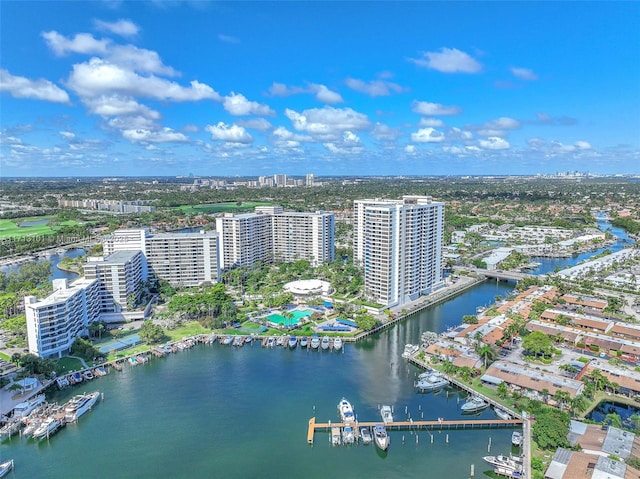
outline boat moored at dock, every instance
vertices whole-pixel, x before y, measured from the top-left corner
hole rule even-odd
[[[382,451],[386,451],[390,444],[390,439],[387,433],[385,426],[382,424],[376,424],[373,429],[373,434],[376,446]]]
[[[514,431],[512,434],[512,439],[511,437],[512,445],[513,445],[517,447],[521,446],[523,441],[523,437],[522,432],[518,431]]]
[[[14,467],[14,463],[13,459],[11,459],[0,464],[0,478],[5,477]]]
[[[343,345],[343,342],[341,338],[340,337],[336,337],[334,340],[333,344],[333,348],[337,351],[341,349]]]
[[[384,424],[388,424],[394,421],[392,407],[388,405],[383,405],[380,410],[381,416],[384,423]]]
[[[329,348],[330,342],[329,338],[328,336],[324,336],[321,341],[321,347],[323,350],[327,350]]]
[[[300,339],[300,347],[303,348],[308,348],[309,342],[307,337],[306,336],[302,336]]]
[[[436,371],[433,371],[426,376],[420,379],[415,385],[416,389],[420,392],[430,392],[435,391],[444,387],[449,384],[449,380],[440,373]]]
[[[296,336],[292,336],[289,338],[288,345],[290,349],[294,349],[297,347],[298,341],[298,340]]]
[[[465,413],[473,413],[478,412],[488,407],[490,405],[484,401],[480,396],[473,395],[461,406],[461,410]]]
[[[62,427],[62,421],[54,417],[47,417],[34,432],[32,437],[35,439],[39,439],[51,436],[56,432]]]
[[[343,444],[353,444],[355,441],[355,434],[354,429],[350,426],[348,425],[343,428],[342,435],[342,440]]]
[[[364,445],[367,445],[371,443],[373,439],[370,431],[368,427],[363,427],[361,428],[360,429],[360,437]]]
[[[316,335],[314,335],[311,340],[311,342],[310,344],[312,349],[318,349],[320,345],[320,338]]]
[[[100,393],[97,391],[89,394],[82,394],[74,396],[65,406],[65,421],[70,422],[75,421],[92,407],[97,402],[100,397]]]
[[[45,395],[41,394],[31,399],[22,402],[16,405],[13,410],[13,418],[23,418],[27,416],[40,405],[45,402]]]
[[[338,403],[338,411],[341,418],[344,423],[353,422],[355,419],[354,412],[352,406],[349,401],[344,398]]]

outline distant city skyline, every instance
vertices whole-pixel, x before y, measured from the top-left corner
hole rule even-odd
[[[604,174],[640,174],[640,2],[189,2],[171,1],[31,2],[3,1],[0,6],[0,177],[103,176],[254,176],[284,174],[292,176],[445,175],[524,175],[576,171]]]

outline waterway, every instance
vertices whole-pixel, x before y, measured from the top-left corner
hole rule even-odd
[[[491,441],[491,454],[511,453],[510,440],[512,429],[391,432],[391,449],[384,455],[373,446],[330,447],[328,433],[317,433],[314,446],[306,444],[307,420],[314,415],[320,421],[337,420],[336,405],[343,396],[353,402],[359,420],[377,420],[379,404],[393,404],[396,418],[453,419],[460,417],[461,396],[454,390],[420,396],[412,390],[417,370],[400,358],[405,343],[418,343],[421,332],[428,330],[440,332],[459,324],[463,315],[475,313],[477,307],[492,304],[496,296],[508,296],[514,284],[486,282],[453,299],[423,311],[362,342],[346,345],[343,353],[261,348],[258,343],[238,349],[221,345],[201,346],[135,367],[129,367],[87,384],[55,393],[50,399],[62,402],[80,391],[100,390],[105,399],[75,425],[70,425],[48,440],[37,442],[18,437],[0,445],[0,461],[14,458],[17,478],[206,478],[215,477],[236,478],[341,477],[468,478],[472,463],[477,477],[489,469],[482,460]],[[496,416],[489,408],[475,417],[488,419]],[[554,260],[566,266],[577,263],[581,258]]]

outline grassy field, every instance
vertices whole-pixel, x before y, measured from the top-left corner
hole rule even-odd
[[[9,219],[4,219],[0,220],[0,239],[14,239],[32,236],[42,236],[55,234],[59,228],[58,226],[51,228],[47,223],[30,226],[18,226],[24,222],[29,223],[49,220],[54,216],[42,216],[40,217],[33,217]],[[60,226],[72,226],[80,223],[76,222],[78,221],[70,220],[61,223]]]
[[[184,214],[209,214],[225,212],[252,211],[257,206],[268,206],[272,203],[262,202],[243,202],[239,205],[235,202],[229,202],[225,203],[206,204],[198,205],[185,205],[178,207]]]

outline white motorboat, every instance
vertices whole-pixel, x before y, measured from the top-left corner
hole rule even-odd
[[[323,350],[327,350],[329,348],[330,342],[329,338],[328,336],[324,336],[321,341],[321,347]]]
[[[320,346],[320,338],[316,335],[314,335],[311,340],[311,342],[310,344],[312,349],[318,349]]]
[[[344,398],[338,403],[338,412],[341,418],[342,422],[346,423],[355,421],[355,418],[353,408],[349,401]]]
[[[267,340],[266,346],[269,348],[273,348],[275,345],[276,341],[274,337],[269,337]]]
[[[522,472],[522,464],[509,457],[502,455],[496,456],[484,456],[483,459],[490,464],[494,466],[510,470],[516,472]]]
[[[92,407],[98,400],[101,394],[97,391],[89,394],[82,394],[74,396],[65,406],[65,418],[67,422],[75,421]]]
[[[276,340],[276,346],[284,346],[286,338],[285,336],[278,336]]]
[[[438,372],[433,370],[428,376],[424,377],[417,382],[415,386],[419,392],[428,392],[437,390],[448,385],[449,383],[448,379]]]
[[[335,350],[339,350],[342,348],[343,344],[343,342],[341,338],[339,337],[334,338],[333,347]]]
[[[471,413],[480,411],[488,407],[490,405],[480,397],[474,395],[469,398],[461,407],[462,411],[466,413]]]
[[[494,410],[496,414],[500,419],[507,420],[511,419],[511,417],[508,412],[503,409],[499,408],[494,408]]]
[[[301,348],[307,348],[309,343],[308,339],[306,336],[302,336],[300,339],[299,343]]]
[[[288,344],[289,348],[294,349],[297,347],[298,342],[298,338],[295,336],[291,336],[289,339]]]
[[[355,442],[355,433],[352,427],[347,425],[343,428],[342,433],[342,440],[343,444],[351,444]]]
[[[417,353],[420,349],[421,348],[417,345],[410,344],[406,344],[403,352],[402,355],[403,358],[407,358],[411,357]]]
[[[62,425],[61,421],[56,418],[52,417],[47,417],[41,424],[34,432],[32,438],[37,439],[48,437],[54,434]]]
[[[13,410],[13,418],[23,418],[27,416],[37,407],[44,402],[45,398],[45,394],[42,394],[30,399],[26,401],[20,403],[15,406]]]
[[[373,434],[376,446],[383,451],[387,450],[390,444],[390,439],[387,433],[385,426],[382,424],[376,424],[373,429]]]
[[[1,478],[7,475],[14,467],[14,463],[13,459],[11,459],[0,464],[0,478]]]
[[[522,445],[523,439],[523,437],[522,432],[518,431],[513,431],[511,440],[513,445],[518,447]]]
[[[341,444],[341,432],[339,427],[332,426],[331,431],[331,443],[333,446],[337,446]]]
[[[393,422],[393,414],[392,407],[388,405],[383,405],[380,410],[381,416],[384,423],[384,424],[388,424],[392,422]]]
[[[370,430],[366,427],[362,427],[360,430],[360,438],[362,439],[362,443],[366,445],[370,444],[373,439]]]

